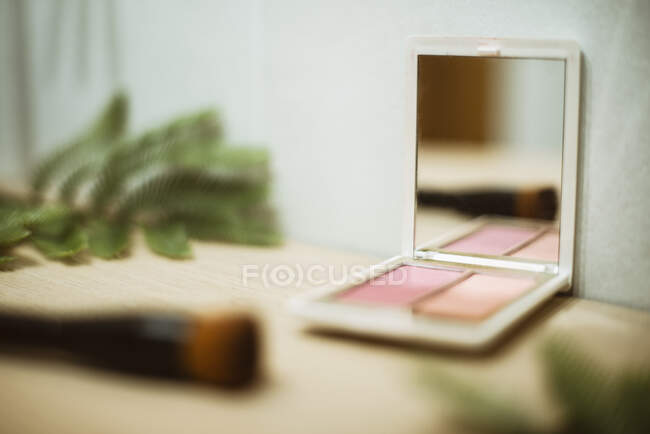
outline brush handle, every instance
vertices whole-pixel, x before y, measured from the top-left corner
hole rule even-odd
[[[471,190],[455,192],[448,192],[436,190],[421,190],[417,192],[418,205],[449,208],[471,215],[499,215],[553,220],[557,211],[557,194],[553,188],[543,188],[536,190]]]
[[[4,346],[32,347],[64,351],[85,361],[103,367],[138,374],[191,379],[229,387],[244,386],[255,378],[258,366],[259,336],[257,322],[250,316],[239,312],[217,316],[160,314],[152,313],[136,315],[106,316],[100,317],[52,318],[0,313],[0,349]]]
[[[50,319],[11,314],[3,313],[0,316],[0,346],[10,345],[11,346],[34,346],[50,348],[55,348],[58,344],[60,333],[58,322]]]
[[[145,374],[176,377],[183,374],[182,355],[182,348],[188,333],[188,321],[184,318],[171,315],[155,315],[121,316],[98,318],[78,318],[62,320],[21,315],[0,314],[0,346],[5,345],[35,347],[66,351],[91,363],[116,369]]]

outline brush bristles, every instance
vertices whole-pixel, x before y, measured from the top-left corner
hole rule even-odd
[[[557,211],[557,194],[553,188],[545,188],[540,190],[523,191],[518,194],[515,201],[514,215],[519,217],[553,220]]]
[[[254,319],[247,315],[241,314],[198,319],[190,332],[185,350],[185,362],[189,375],[198,380],[234,387],[244,385],[252,381],[257,374],[259,351],[259,334],[257,324]]]

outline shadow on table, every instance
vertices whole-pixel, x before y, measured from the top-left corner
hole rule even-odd
[[[5,272],[10,272],[17,271],[21,269],[40,265],[41,263],[33,258],[32,257],[12,252],[10,255],[16,259],[0,264],[0,273]]]

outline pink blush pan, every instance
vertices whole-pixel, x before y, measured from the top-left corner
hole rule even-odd
[[[479,320],[488,316],[524,293],[535,285],[535,280],[531,278],[519,278],[474,274],[458,284],[418,303],[415,307],[416,312],[427,315],[470,320]]]
[[[461,277],[464,272],[458,271],[404,265],[346,291],[337,297],[338,301],[398,306],[405,306],[443,286],[448,284]]]
[[[538,239],[534,241],[513,253],[511,256],[521,258],[533,259],[558,262],[559,253],[559,233],[556,231],[552,231],[543,235]]]
[[[474,232],[462,238],[452,242],[442,247],[445,250],[459,252],[495,255],[503,255],[512,249],[536,236],[540,230],[536,228],[515,227],[500,225],[487,225]]]

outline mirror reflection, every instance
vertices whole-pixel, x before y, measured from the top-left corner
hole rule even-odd
[[[559,209],[563,136],[564,64],[562,60],[421,55],[418,59],[417,124],[417,204],[415,245],[418,250],[439,250],[491,256],[505,256],[545,262],[557,262],[559,247]]]

